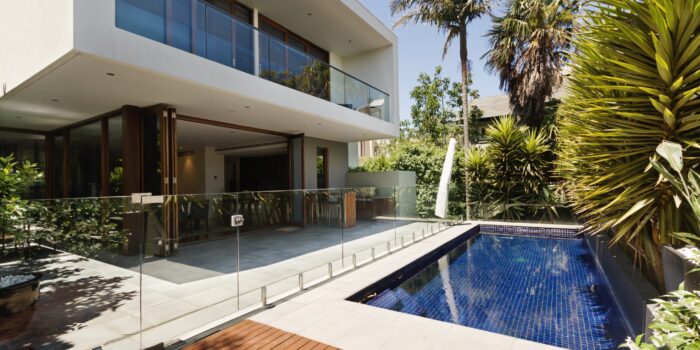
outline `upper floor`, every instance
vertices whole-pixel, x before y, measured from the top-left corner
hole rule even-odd
[[[124,105],[172,104],[185,114],[231,122],[227,113],[237,114],[235,123],[290,133],[300,133],[344,142],[398,136],[397,37],[356,0],[302,0],[290,1],[256,0],[61,0],[49,1],[27,0],[3,2],[0,6],[0,31],[13,34],[0,39],[0,61],[9,62],[0,66],[0,126],[8,127],[7,115],[23,115],[22,128],[47,130]],[[47,120],[40,112],[50,110],[53,118]],[[61,100],[58,95],[72,93]]]

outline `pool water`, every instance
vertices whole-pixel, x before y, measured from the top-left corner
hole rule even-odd
[[[562,239],[519,237],[485,234],[475,236],[393,287],[380,291],[364,302],[370,305],[457,324],[551,345],[572,349],[615,349],[626,337],[620,312],[612,301],[607,285],[597,270],[587,246],[582,239]]]

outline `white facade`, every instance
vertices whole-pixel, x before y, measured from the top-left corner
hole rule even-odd
[[[397,137],[399,132],[397,37],[356,0],[295,1],[243,0],[239,2],[253,10],[253,26],[258,25],[258,17],[263,15],[328,52],[329,64],[347,74],[330,72],[330,95],[338,88],[337,75],[352,77],[388,95],[385,120],[294,89],[117,27],[117,0],[8,0],[0,2],[0,42],[0,127],[49,132],[128,105],[143,107],[161,104],[177,109],[177,114],[293,135],[303,134],[308,138],[343,144],[364,140]],[[345,164],[332,159],[334,173],[347,170],[348,151],[338,151]],[[255,50],[256,74],[260,66],[260,52]],[[341,186],[345,181],[332,181],[332,185]],[[367,109],[371,110],[374,101],[370,98]],[[344,173],[336,175],[331,178],[344,179]],[[262,45],[256,34],[255,47]],[[194,6],[202,0],[191,0]]]

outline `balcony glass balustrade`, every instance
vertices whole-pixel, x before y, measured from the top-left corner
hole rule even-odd
[[[388,94],[334,67],[267,34],[200,0],[116,0],[116,26],[122,29],[197,55],[337,104],[366,114],[390,123],[389,100]]]

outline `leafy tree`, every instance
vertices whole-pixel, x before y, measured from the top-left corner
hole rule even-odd
[[[5,246],[5,233],[12,233],[16,235],[21,229],[22,219],[27,209],[28,201],[22,198],[32,186],[40,181],[43,175],[37,168],[37,165],[26,161],[22,163],[15,161],[14,156],[11,154],[5,157],[0,157],[0,232],[2,235],[3,250]]]
[[[546,110],[545,103],[552,94],[554,89],[562,83],[562,69],[566,61],[566,55],[570,48],[571,31],[579,4],[577,0],[508,0],[506,14],[493,17],[494,26],[487,34],[491,48],[483,55],[487,60],[486,66],[489,71],[498,73],[500,80],[500,87],[508,91],[513,113],[522,118],[526,124],[532,127],[539,127]]]
[[[453,40],[457,38],[459,42],[461,77],[462,118],[463,132],[462,140],[465,148],[469,148],[470,142],[469,119],[469,99],[470,73],[467,42],[468,34],[468,24],[473,20],[481,17],[490,10],[490,0],[392,0],[390,7],[392,15],[403,14],[395,25],[404,25],[410,22],[427,24],[437,27],[438,31],[447,34],[443,50],[443,58],[446,54]],[[465,213],[467,218],[470,218],[469,207],[467,204]],[[469,194],[465,192],[465,200],[469,200]]]
[[[411,108],[411,123],[405,131],[408,137],[424,138],[439,145],[448,145],[450,137],[460,140],[461,122],[459,115],[462,106],[461,93],[461,84],[457,82],[452,82],[449,77],[442,77],[442,67],[437,65],[432,77],[425,73],[420,73],[415,87],[411,90],[410,95],[414,102]],[[478,118],[484,113],[476,107],[470,111],[471,119]],[[469,92],[472,99],[479,97],[478,90],[473,90]]]
[[[677,190],[667,181],[659,181],[659,171],[650,171],[649,159],[654,156],[656,146],[665,140],[677,142],[687,149],[681,160],[689,169],[700,165],[700,97],[700,0],[650,0],[641,2],[630,0],[600,0],[581,25],[586,29],[575,36],[569,92],[559,109],[559,144],[558,171],[567,182],[566,192],[580,218],[585,220],[592,233],[613,231],[612,243],[623,243],[653,271],[658,287],[663,290],[663,271],[660,253],[660,245],[679,243],[677,232],[699,233],[688,204],[676,205]]]

